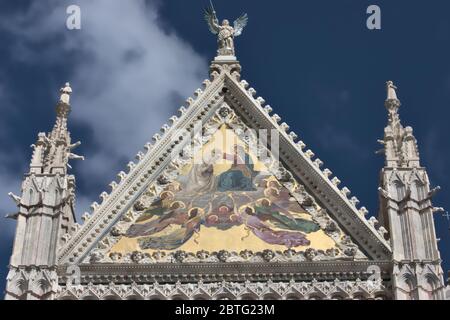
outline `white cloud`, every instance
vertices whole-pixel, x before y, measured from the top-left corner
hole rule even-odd
[[[92,186],[88,181],[103,182],[105,188],[117,172],[118,162],[122,165],[124,159],[132,160],[133,157],[179,106],[175,104],[190,95],[201,83],[207,72],[206,59],[202,59],[194,50],[174,33],[162,29],[159,24],[158,6],[154,1],[146,2],[142,0],[127,1],[117,0],[75,1],[81,8],[82,18],[81,31],[70,31],[65,28],[66,8],[71,3],[50,0],[34,2],[25,15],[10,17],[3,23],[16,37],[16,44],[12,49],[15,57],[23,62],[32,64],[39,63],[51,66],[59,64],[65,64],[74,70],[70,80],[73,89],[71,121],[86,124],[93,133],[95,149],[88,154],[84,154],[86,161],[76,166],[79,172],[78,180],[83,179],[83,186]],[[48,47],[41,47],[39,54],[33,51],[30,44],[38,44],[51,43]],[[96,200],[97,194],[90,195],[91,201]],[[73,137],[82,141],[84,137]],[[58,79],[62,83],[67,79]],[[79,206],[80,210],[87,209]],[[80,198],[85,199],[85,194]]]

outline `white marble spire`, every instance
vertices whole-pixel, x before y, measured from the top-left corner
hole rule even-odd
[[[420,157],[417,140],[414,136],[412,127],[402,125],[398,111],[401,105],[397,95],[397,88],[391,80],[386,82],[387,95],[385,106],[388,112],[388,123],[384,131],[384,139],[379,141],[384,147],[386,163],[381,171],[379,192],[380,198],[380,209],[378,217],[379,222],[389,233],[393,252],[392,259],[393,266],[392,277],[392,283],[394,298],[399,300],[424,299],[443,299],[443,279],[439,253],[433,219],[433,210],[432,197],[434,189],[430,191],[430,182],[425,168],[420,165]]]

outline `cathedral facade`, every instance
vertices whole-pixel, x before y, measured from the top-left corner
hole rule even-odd
[[[382,141],[385,164],[380,173],[378,217],[367,218],[368,212],[341,182],[272,109],[241,76],[241,66],[235,56],[233,39],[241,33],[247,21],[246,14],[238,19],[234,29],[225,22],[219,25],[214,11],[205,14],[211,30],[219,36],[219,52],[210,65],[210,77],[161,129],[110,186],[110,191],[100,194],[101,203],[93,202],[90,213],[84,213],[81,225],[75,219],[75,177],[69,173],[69,160],[82,158],[72,152],[80,143],[72,143],[68,127],[72,89],[66,83],[56,107],[56,122],[51,133],[40,133],[35,143],[29,171],[24,177],[21,196],[10,194],[19,211],[10,217],[18,221],[7,281],[6,299],[150,300],[181,299],[367,299],[436,300],[445,299],[444,283],[434,224],[432,198],[437,189],[431,188],[426,169],[421,165],[418,147],[412,128],[403,126],[399,116],[400,101],[393,83],[388,81],[385,104],[389,118]]]

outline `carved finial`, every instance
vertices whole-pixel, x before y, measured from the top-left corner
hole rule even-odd
[[[369,212],[365,207],[362,207],[359,209],[359,213],[363,216],[367,215]]]
[[[65,85],[65,87],[60,89],[61,96],[60,97],[60,102],[61,102],[68,105],[70,104],[70,96],[72,92],[72,90],[68,81]]]
[[[434,195],[442,189],[440,188],[442,187],[438,186],[434,188],[428,192],[428,197],[430,198],[434,197]]]
[[[387,98],[385,103],[385,107],[386,107],[389,113],[389,120],[390,122],[393,127],[397,126],[401,123],[400,122],[398,114],[398,110],[401,105],[396,93],[397,87],[394,85],[392,81],[387,81],[386,84],[387,94]]]
[[[67,118],[70,112],[71,107],[70,106],[70,96],[72,92],[72,90],[69,83],[66,83],[64,87],[60,89],[60,98],[57,104],[56,108],[57,118],[61,118],[65,119],[61,122],[62,121],[57,121],[55,128],[59,131],[64,131],[68,128],[66,128],[65,118]]]
[[[384,131],[384,139],[379,141],[385,147],[378,153],[384,153],[386,157],[386,166],[403,167],[416,167],[420,166],[420,158],[418,150],[417,142],[413,134],[413,131],[411,127],[404,127],[402,126],[399,114],[399,110],[401,103],[397,96],[397,88],[392,81],[386,81],[387,98],[385,102],[385,106],[388,112],[388,124]]]
[[[379,194],[379,195],[386,199],[389,199],[390,198],[389,194],[390,193],[381,187],[378,188]]]
[[[368,223],[373,227],[376,228],[376,227],[379,223],[379,221],[373,216],[368,219]]]
[[[11,192],[9,192],[8,195],[9,196],[11,197],[16,204],[16,205],[20,205],[21,201],[21,197],[18,196]]]

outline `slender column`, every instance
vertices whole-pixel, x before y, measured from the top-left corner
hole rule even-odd
[[[389,231],[393,253],[392,261],[393,265],[392,275],[394,292],[396,299],[418,299],[422,300],[443,299],[443,289],[444,285],[440,255],[438,250],[433,215],[434,209],[431,201],[434,194],[440,187],[431,190],[426,169],[420,165],[420,156],[417,143],[411,127],[403,127],[398,111],[401,105],[400,101],[397,97],[396,88],[391,81],[387,81],[387,98],[385,104],[388,114],[388,124],[385,130],[384,139],[379,141],[384,147],[385,165],[380,174],[380,206],[379,219]]]
[[[75,188],[75,178],[67,173],[69,158],[83,158],[70,153],[72,149],[80,143],[71,145],[70,133],[67,129],[67,118],[70,111],[70,95],[72,91],[68,82],[65,87],[60,90],[61,96],[56,108],[57,117],[53,130],[49,134],[39,133],[37,141],[32,147],[34,148],[29,171],[25,176],[22,185],[22,193],[21,198],[10,193],[18,207],[18,213],[12,216],[17,219],[16,234],[10,263],[6,289],[6,299],[52,299],[57,289],[56,254],[62,238],[69,230],[67,223],[71,224],[75,222],[73,207]]]

